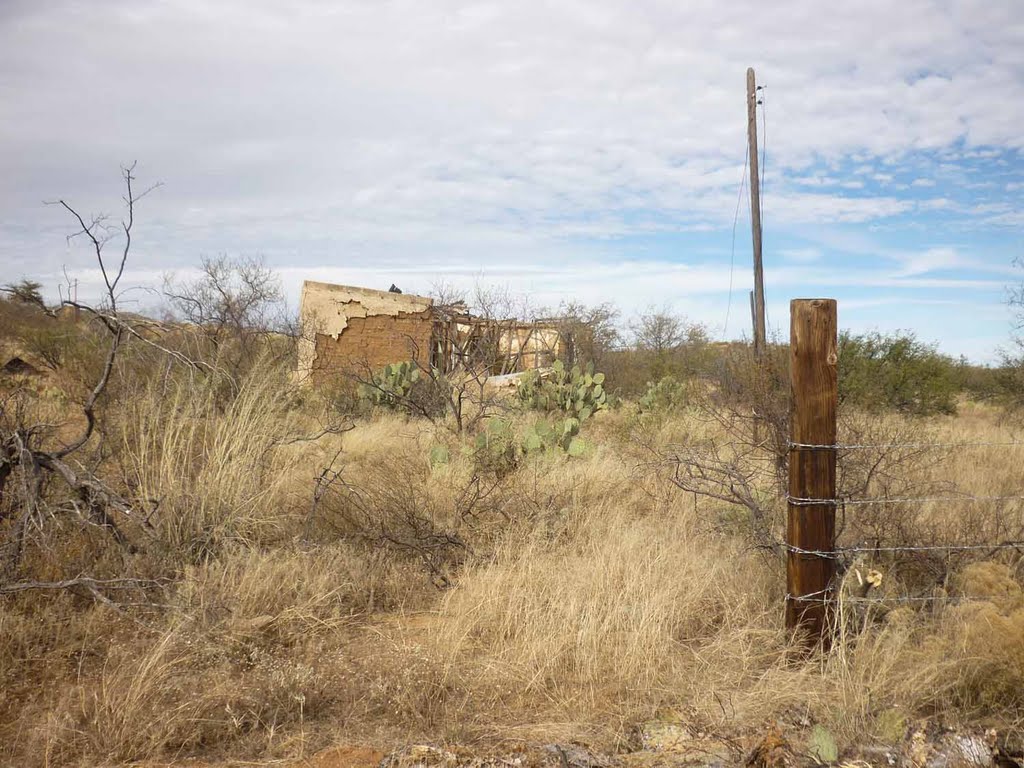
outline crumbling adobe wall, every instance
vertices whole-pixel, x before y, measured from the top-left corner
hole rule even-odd
[[[301,378],[339,379],[349,374],[378,369],[387,364],[411,359],[416,351],[417,360],[425,364],[429,357],[433,320],[431,299],[412,295],[391,293],[362,288],[307,281],[303,286],[300,309],[303,327],[303,335],[299,349],[298,372]]]
[[[342,374],[365,372],[367,367],[374,371],[388,364],[415,358],[425,364],[429,355],[432,326],[431,312],[427,310],[416,314],[378,315],[348,318],[347,327],[335,337],[328,334],[317,334],[312,372],[314,376],[337,373]]]

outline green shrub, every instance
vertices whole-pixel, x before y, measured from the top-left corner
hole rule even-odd
[[[1004,358],[1001,365],[994,366],[986,365],[973,365],[963,359],[959,362],[958,371],[960,389],[972,399],[977,402],[1000,402],[1005,403],[1012,399],[1011,395],[1015,388],[1019,390],[1019,384],[1015,387],[1012,361]]]
[[[40,309],[45,309],[46,307],[43,296],[41,292],[42,284],[38,282],[26,278],[17,283],[4,285],[0,290],[10,296],[9,300],[15,303]]]
[[[956,410],[956,396],[960,388],[959,368],[956,362],[938,352],[934,346],[921,342],[911,333],[888,334],[872,333],[858,335],[842,332],[839,338],[838,376],[840,400],[869,410],[891,409],[913,415],[953,414]]]

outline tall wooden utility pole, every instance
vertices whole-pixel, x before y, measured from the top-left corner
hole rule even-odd
[[[755,356],[760,359],[763,355],[766,347],[766,330],[762,256],[762,237],[757,135],[757,91],[753,67],[747,69],[747,89],[748,142],[750,178],[751,219],[752,229],[754,282],[754,344]]]
[[[785,609],[785,627],[798,633],[807,645],[828,644],[836,564],[834,551],[836,504],[836,452],[838,391],[837,380],[837,304],[834,299],[796,299],[791,302],[791,329],[790,350],[792,399],[790,427],[791,443],[788,462],[789,494],[787,521],[787,597]]]

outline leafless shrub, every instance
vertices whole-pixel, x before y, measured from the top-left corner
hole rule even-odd
[[[578,364],[584,366],[591,361],[597,369],[604,370],[609,353],[618,347],[622,339],[618,321],[621,313],[615,305],[609,302],[593,305],[587,305],[577,301],[562,302],[554,311],[541,310],[541,316],[551,316],[560,333],[568,341],[568,347],[571,352],[565,361],[568,365]]]
[[[840,575],[848,572],[858,560],[885,573],[887,596],[920,600],[948,593],[951,578],[970,563],[997,557],[1007,562],[1020,562],[1024,549],[1024,506],[1013,498],[1020,493],[1012,478],[996,485],[992,499],[975,500],[976,483],[964,477],[957,465],[964,457],[938,437],[935,427],[918,419],[866,413],[852,409],[841,410],[838,439],[841,445],[860,446],[838,451],[836,547],[841,550],[838,561]]]
[[[508,479],[498,475],[473,471],[465,476],[453,470],[451,477],[456,482],[441,493],[432,492],[429,477],[432,468],[405,453],[379,457],[368,465],[355,468],[345,466],[341,453],[319,475],[306,525],[307,541],[352,539],[376,548],[419,561],[439,588],[450,587],[454,571],[476,553],[475,548],[509,523]]]
[[[650,308],[629,325],[634,345],[638,348],[662,355],[675,351],[687,338],[689,330],[685,319],[668,308],[658,309]]]
[[[783,349],[773,348],[762,362],[756,361],[743,349],[722,357],[716,375],[695,393],[690,408],[706,428],[659,454],[671,469],[673,482],[684,491],[719,501],[743,511],[753,546],[782,554],[789,445],[790,391]],[[947,453],[928,445],[931,434],[925,422],[889,414],[867,413],[846,406],[840,413],[839,444],[860,446],[851,450],[841,450],[837,486],[840,510],[837,534],[840,542],[855,542],[858,547],[895,548],[928,539],[913,504],[891,504],[857,508],[855,519],[848,519],[842,499],[882,498],[893,499],[925,496],[952,491],[949,483],[930,478]],[[908,553],[907,557],[920,565],[927,557]],[[732,527],[738,522],[728,514],[722,521]],[[850,557],[840,562],[840,573],[846,569]]]
[[[671,481],[684,491],[744,510],[746,521],[740,524],[748,529],[754,546],[776,552],[781,551],[778,534],[783,506],[780,502],[788,450],[788,382],[773,355],[762,361],[755,361],[748,350],[738,349],[723,355],[713,378],[691,388],[691,408],[701,429],[686,436],[686,440],[661,449],[640,438],[648,450],[669,467]],[[739,522],[728,515],[721,523],[732,526]]]
[[[202,358],[212,360],[212,364],[229,373],[236,380],[251,368],[257,359],[266,362],[268,355],[294,353],[292,345],[284,342],[296,334],[295,325],[287,315],[280,279],[259,257],[233,258],[224,256],[201,258],[200,277],[192,280],[179,280],[172,274],[165,275],[163,292],[173,319],[187,322],[210,349]]]

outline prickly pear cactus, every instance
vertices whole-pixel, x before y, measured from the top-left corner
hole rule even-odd
[[[524,454],[528,455],[548,451],[562,451],[573,457],[580,457],[590,448],[590,444],[579,436],[580,428],[580,420],[572,416],[552,422],[543,419],[539,420],[527,430],[522,443]]]
[[[507,469],[518,465],[523,458],[551,451],[566,453],[573,457],[579,457],[588,450],[589,444],[579,436],[580,423],[577,418],[571,416],[553,421],[542,417],[523,431],[514,429],[512,423],[507,418],[493,417],[486,421],[483,428],[476,436],[472,453],[479,465],[489,469]]]
[[[544,411],[561,411],[582,422],[598,411],[607,408],[608,398],[604,386],[605,377],[603,373],[595,373],[591,362],[583,370],[577,364],[568,370],[562,361],[556,359],[549,377],[545,379],[532,371],[521,378],[517,391],[520,402],[527,408]]]
[[[478,467],[500,473],[509,471],[517,466],[522,456],[523,452],[517,441],[510,421],[499,417],[491,417],[484,422],[484,428],[476,435],[474,447],[470,452]]]
[[[408,397],[416,383],[420,380],[421,372],[415,362],[406,361],[387,365],[379,371],[373,374],[372,383],[363,384],[360,388],[360,395],[373,405],[388,408],[394,408],[400,406],[404,398]]]
[[[672,409],[683,405],[687,398],[687,386],[671,376],[665,376],[656,383],[648,382],[646,391],[637,401],[638,410],[642,415]]]

